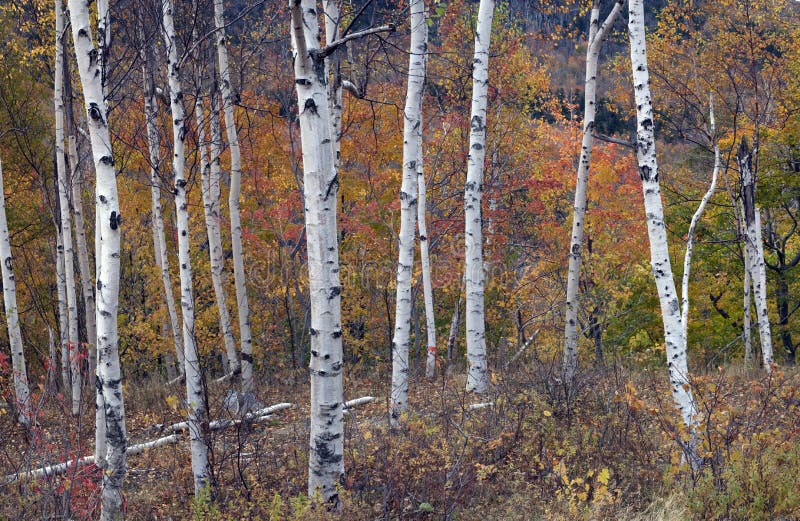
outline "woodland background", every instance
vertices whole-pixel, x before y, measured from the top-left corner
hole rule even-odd
[[[312,510],[305,493],[309,302],[303,238],[302,170],[286,2],[225,4],[243,165],[243,236],[258,398],[265,404],[290,401],[301,405],[265,424],[214,434],[212,469],[221,491],[212,503],[192,499],[188,455],[182,443],[130,458],[125,501],[128,519],[312,519],[338,515],[345,519],[577,519],[626,518],[793,519],[799,517],[800,449],[800,377],[793,365],[800,336],[800,116],[800,6],[790,1],[646,2],[648,45],[662,186],[673,264],[678,276],[690,219],[708,185],[713,165],[712,145],[704,136],[710,91],[715,99],[718,139],[723,159],[720,182],[696,231],[688,341],[689,363],[701,415],[704,468],[694,473],[682,466],[674,434],[681,429],[666,392],[662,322],[650,268],[640,181],[632,148],[598,140],[592,157],[580,303],[581,367],[574,396],[560,388],[565,288],[575,174],[580,148],[588,3],[509,0],[497,5],[492,37],[484,206],[487,338],[495,407],[471,411],[463,391],[463,337],[446,346],[454,310],[462,305],[464,192],[476,2],[454,0],[429,3],[429,53],[423,112],[429,236],[440,359],[436,380],[424,380],[425,321],[419,273],[414,272],[412,412],[402,435],[387,436],[384,397],[357,411],[347,422],[343,513]],[[0,5],[0,145],[24,347],[42,425],[35,451],[10,414],[0,416],[2,475],[91,452],[92,404],[77,418],[70,417],[68,393],[48,384],[48,328],[58,332],[54,258],[58,202],[54,186],[53,104],[53,5],[38,0]],[[339,234],[346,396],[387,396],[392,336],[408,38],[407,5],[390,0],[344,2],[344,19],[358,15],[353,29],[394,22],[397,32],[349,43],[343,61],[344,76],[359,87],[361,97],[345,96],[341,158]],[[171,337],[162,330],[167,318],[151,234],[150,182],[135,12],[145,13],[148,44],[163,61],[158,16],[135,0],[114,2],[108,79],[110,115],[123,221],[119,328],[129,439],[146,441],[153,425],[181,421],[180,388],[169,388]],[[771,373],[743,364],[742,319],[743,248],[734,213],[739,178],[734,156],[740,139],[759,135],[758,202],[763,212],[769,310],[779,368]],[[213,295],[202,208],[196,133],[190,132],[187,162],[197,339],[207,379],[224,375],[224,353]],[[81,467],[65,476],[9,485],[0,493],[0,518],[93,518],[98,510],[96,470]],[[626,142],[636,127],[624,13],[603,45],[598,83],[597,132]],[[207,4],[177,1],[176,23],[183,50],[197,44],[203,56],[211,43],[193,40],[192,28],[208,31]],[[91,223],[93,172],[87,140],[79,136],[87,223]],[[187,72],[184,87],[187,111],[205,90]],[[209,390],[212,418],[224,416],[222,384]],[[170,253],[175,251],[174,205],[163,204]],[[0,353],[0,389],[11,388],[6,347]],[[84,126],[77,80],[74,103],[79,127]],[[172,145],[164,130],[161,154],[168,161]],[[165,172],[161,190],[168,201],[172,182]],[[233,275],[228,264],[227,295],[233,300]],[[166,90],[164,67],[159,67],[156,85]],[[162,129],[170,128],[168,111],[162,106]],[[226,262],[231,251],[224,232]]]

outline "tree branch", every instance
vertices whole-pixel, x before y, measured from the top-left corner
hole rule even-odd
[[[347,35],[333,42],[318,50],[311,51],[312,58],[316,61],[322,60],[329,56],[340,47],[350,41],[368,36],[385,32],[393,33],[397,27],[393,24],[387,24],[382,26],[372,28]]]

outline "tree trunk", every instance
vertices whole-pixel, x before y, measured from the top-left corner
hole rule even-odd
[[[562,378],[568,387],[572,384],[578,365],[578,297],[587,196],[588,177],[594,140],[596,105],[596,80],[600,50],[606,32],[614,22],[624,2],[620,0],[616,1],[610,14],[600,26],[600,1],[595,0],[591,12],[587,47],[585,73],[583,136],[575,190],[573,218],[570,247],[566,296],[564,355],[562,369]]]
[[[710,94],[710,107],[709,111],[710,119],[710,134],[713,142],[714,156],[714,164],[711,183],[707,191],[702,198],[698,207],[691,220],[687,235],[687,244],[684,259],[682,282],[682,303],[681,320],[683,328],[683,333],[686,344],[688,348],[688,318],[690,301],[689,300],[689,288],[691,264],[694,242],[694,237],[697,224],[705,209],[708,202],[713,195],[715,190],[720,168],[720,152],[715,133],[716,132],[713,99]]]
[[[417,212],[417,164],[420,158],[419,151],[421,144],[421,106],[425,74],[426,32],[424,9],[424,0],[410,0],[410,16],[411,36],[409,58],[408,83],[404,114],[403,171],[400,195],[400,224],[396,281],[396,299],[394,332],[392,342],[392,368],[391,419],[396,422],[402,413],[408,409],[409,369],[408,364],[410,340],[412,304],[412,277],[414,257],[414,243]]]
[[[422,146],[420,146],[417,172],[418,192],[418,210],[417,219],[420,242],[421,263],[423,283],[423,293],[426,321],[427,337],[426,378],[435,378],[437,352],[436,329],[432,285],[428,235],[426,221],[426,185],[424,171],[422,167],[423,161]]]
[[[447,349],[447,355],[446,374],[450,373],[455,356],[455,347],[461,320],[461,310],[462,296],[465,290],[465,281],[463,276],[459,289],[458,295],[452,316],[448,338]]]
[[[763,361],[765,370],[770,373],[773,360],[772,343],[767,304],[766,267],[764,257],[763,243],[761,233],[760,212],[755,202],[756,188],[756,175],[752,168],[752,157],[757,150],[751,151],[743,137],[738,151],[737,160],[739,166],[745,234],[745,245],[751,269],[751,274]]]
[[[80,412],[82,379],[81,370],[80,342],[78,331],[77,305],[73,263],[74,255],[72,237],[70,205],[69,201],[70,185],[65,159],[65,152],[63,83],[64,49],[62,36],[64,31],[63,11],[60,0],[56,2],[56,58],[54,78],[55,83],[54,94],[55,118],[55,143],[56,163],[58,178],[59,218],[64,256],[64,275],[67,306],[67,343],[70,361],[72,414],[77,416]]]
[[[59,224],[60,218],[55,216],[56,234],[56,249],[55,253],[57,296],[60,352],[61,372],[61,381],[62,389],[65,394],[71,389],[70,382],[70,374],[67,320],[66,287],[64,273],[64,253],[61,230]],[[57,186],[58,181],[57,176],[55,181]],[[60,210],[55,213],[60,214]]]
[[[646,54],[643,0],[629,0],[629,20],[630,50],[635,98],[637,107],[637,156],[639,173],[641,177],[651,254],[651,266],[658,292],[664,328],[667,360],[673,400],[691,437],[688,441],[683,443],[684,453],[694,469],[698,469],[701,463],[696,446],[697,409],[693,398],[688,370],[686,346],[681,319],[680,307],[675,287],[670,259],[661,198],[656,157],[654,128]]]
[[[484,294],[485,286],[485,275],[483,267],[481,202],[486,138],[486,117],[488,97],[488,68],[490,36],[495,4],[494,0],[480,0],[475,38],[475,47],[473,65],[473,86],[470,125],[470,143],[465,190],[465,217],[466,337],[468,366],[466,384],[467,392],[484,393],[488,391],[488,374],[485,331]]]
[[[3,296],[8,335],[11,352],[15,402],[14,407],[18,415],[18,422],[27,427],[31,424],[28,381],[17,307],[16,290],[10,239],[6,214],[4,188],[2,170],[2,165],[0,161],[0,260],[0,266],[2,273]]]
[[[163,0],[163,33],[167,54],[168,79],[173,127],[173,158],[172,162],[178,238],[178,256],[180,278],[185,370],[190,444],[195,498],[200,497],[202,493],[210,484],[210,477],[207,434],[203,425],[207,425],[207,410],[203,381],[195,335],[194,316],[194,306],[189,236],[189,218],[187,204],[185,172],[185,142],[188,130],[183,104],[183,95],[179,71],[177,45],[173,17],[173,0]]]
[[[73,38],[81,80],[96,174],[96,246],[96,279],[97,295],[96,312],[98,351],[98,384],[102,389],[105,412],[106,439],[108,447],[103,476],[101,520],[122,519],[122,485],[126,470],[126,431],[118,347],[117,315],[120,266],[120,217],[115,170],[99,65],[90,27],[88,3],[78,0],[68,0]]]
[[[154,57],[152,48],[147,42],[142,14],[138,13],[139,33],[141,42],[140,55],[142,66],[144,90],[144,104],[150,168],[150,175],[152,210],[152,229],[155,261],[161,275],[167,309],[169,318],[168,327],[172,335],[176,354],[178,373],[183,376],[185,370],[182,336],[174,299],[170,271],[161,200],[160,139],[157,122],[158,118],[158,100],[155,89],[154,80]]]
[[[310,496],[320,493],[323,500],[337,507],[339,503],[337,487],[344,475],[342,406],[343,400],[342,366],[341,287],[339,279],[337,216],[338,177],[332,154],[330,112],[324,64],[319,53],[319,28],[315,0],[291,0],[291,33],[294,56],[295,87],[297,91],[303,162],[305,214],[311,310],[310,347],[311,356],[310,369],[311,386],[309,472],[308,491]]]
[[[96,348],[97,336],[95,316],[95,305],[94,284],[90,268],[88,245],[86,239],[83,203],[83,172],[79,165],[79,158],[76,145],[75,124],[72,104],[73,94],[68,62],[67,53],[63,52],[63,56],[65,124],[68,144],[67,151],[72,182],[72,204],[75,234],[75,240],[84,306],[85,325],[87,336],[89,369],[88,373],[90,381],[94,382],[96,369]],[[93,382],[90,388],[96,388]]]
[[[751,334],[751,290],[752,286],[751,275],[751,269],[749,257],[747,252],[747,248],[744,248],[743,255],[744,255],[743,310],[743,327],[744,357],[745,365],[749,367],[753,363],[753,358]]]
[[[195,115],[197,127],[199,154],[201,161],[201,188],[209,251],[212,283],[219,316],[219,321],[227,358],[227,370],[229,375],[239,374],[241,370],[232,329],[225,291],[224,272],[224,263],[220,225],[220,169],[221,137],[215,80],[212,76],[211,103],[209,115],[211,129],[209,143],[205,139],[205,112],[200,92],[195,99]],[[199,56],[195,55],[197,62],[197,84],[202,86],[205,80],[200,69]],[[209,148],[211,152],[209,159]]]
[[[222,97],[226,131],[230,149],[231,161],[229,203],[232,249],[241,345],[241,373],[243,393],[254,393],[252,343],[242,247],[242,238],[240,212],[241,186],[241,177],[242,171],[237,129],[235,125],[234,110],[235,101],[232,89],[226,43],[224,9],[223,0],[214,0],[215,25],[217,30],[216,45],[219,65],[220,89]]]

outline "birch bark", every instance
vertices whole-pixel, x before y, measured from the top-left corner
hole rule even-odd
[[[16,296],[16,290],[10,239],[6,214],[5,197],[2,169],[2,162],[0,162],[0,266],[2,273],[3,296],[8,335],[11,352],[14,390],[15,394],[15,408],[18,414],[18,421],[27,428],[31,423],[31,413],[29,399],[30,394],[18,314]]]
[[[425,73],[426,31],[423,0],[410,0],[410,20],[411,34],[409,60],[408,82],[404,113],[403,172],[400,196],[400,205],[401,209],[396,284],[396,304],[394,332],[392,342],[392,366],[391,419],[396,422],[408,408],[409,370],[408,355],[409,351],[412,305],[412,276],[414,256],[414,243],[417,212],[417,168],[421,138],[421,106]]]
[[[88,3],[81,0],[68,0],[74,45],[82,86],[96,174],[96,249],[96,281],[97,293],[96,312],[98,351],[98,385],[102,390],[105,413],[106,440],[108,447],[103,476],[101,520],[122,519],[122,486],[126,470],[126,435],[124,407],[118,349],[117,313],[119,289],[120,231],[121,219],[117,192],[116,175],[97,53],[91,34]]]
[[[425,308],[427,348],[426,363],[426,378],[434,378],[436,371],[437,346],[431,271],[428,235],[426,221],[426,185],[423,164],[422,144],[420,141],[419,156],[417,166],[418,210],[417,221],[420,240],[420,252],[423,283],[423,296]],[[427,38],[427,24],[425,24],[426,32]]]
[[[578,293],[582,255],[585,216],[587,201],[587,188],[594,138],[596,107],[596,80],[600,50],[606,33],[613,24],[624,4],[624,0],[617,0],[607,18],[600,25],[600,1],[595,0],[591,10],[586,58],[585,75],[583,134],[576,181],[566,295],[564,356],[562,370],[562,379],[569,387],[572,383],[578,366]]]
[[[473,86],[470,123],[470,142],[465,189],[465,242],[466,308],[465,316],[468,369],[466,383],[467,392],[484,393],[488,391],[488,369],[486,349],[484,300],[485,278],[483,267],[482,234],[482,218],[481,203],[485,153],[486,117],[488,97],[488,68],[490,37],[495,0],[481,0],[479,5],[473,65]]]
[[[167,246],[165,234],[161,196],[161,182],[160,167],[161,163],[160,146],[160,137],[157,124],[158,112],[158,100],[156,94],[154,80],[154,63],[155,59],[151,47],[146,40],[142,14],[139,12],[137,21],[141,44],[140,51],[144,89],[144,102],[146,129],[150,169],[150,177],[152,209],[152,229],[155,261],[161,275],[165,298],[169,319],[169,326],[173,339],[176,355],[178,372],[184,376],[185,369],[182,336],[175,304],[170,273]]]
[[[68,61],[66,51],[63,55],[65,125],[67,134],[67,153],[71,178],[72,192],[72,207],[74,220],[75,240],[80,277],[80,281],[84,305],[85,323],[87,335],[89,371],[90,379],[93,382],[96,369],[96,330],[94,285],[89,262],[89,253],[86,239],[83,203],[83,173],[81,168],[77,149],[75,131],[75,123],[72,104],[73,94]],[[95,384],[89,387],[94,388]]]
[[[745,139],[743,139],[738,150],[737,159],[739,168],[745,233],[744,236],[748,259],[750,263],[751,275],[763,362],[766,371],[771,373],[771,366],[774,361],[767,304],[766,269],[761,231],[760,210],[755,202],[756,190],[756,178],[752,168],[752,157],[758,150],[752,150],[748,147]]]
[[[65,394],[71,389],[70,382],[70,368],[68,342],[66,291],[66,286],[64,276],[64,252],[61,231],[59,223],[61,217],[55,217],[56,233],[56,249],[55,253],[56,269],[56,277],[59,331],[62,389]],[[57,178],[54,182],[58,183]],[[60,209],[57,213],[60,215]]]
[[[320,494],[323,500],[336,506],[339,502],[337,485],[344,476],[342,405],[343,400],[342,369],[341,287],[339,277],[338,240],[336,216],[337,208],[338,177],[332,153],[330,111],[324,62],[319,53],[319,28],[315,0],[292,0],[290,4],[291,14],[291,32],[303,159],[304,193],[311,316],[310,340],[311,413],[308,496]]]
[[[685,454],[694,469],[701,464],[696,448],[696,440],[697,412],[690,385],[685,338],[683,332],[680,309],[671,266],[658,177],[653,117],[646,52],[643,0],[629,0],[629,22],[630,50],[635,98],[637,109],[637,156],[639,173],[641,177],[651,254],[651,266],[658,292],[665,335],[666,355],[673,400],[691,437],[683,446]]]
[[[743,288],[743,328],[744,358],[745,366],[749,367],[753,361],[753,357],[751,331],[751,297],[752,279],[751,275],[752,269],[747,247],[743,248],[744,275]],[[741,211],[742,216],[745,213]]]
[[[164,40],[167,52],[168,79],[173,126],[173,158],[172,162],[178,238],[178,259],[180,267],[181,302],[183,325],[183,337],[189,432],[195,498],[210,485],[209,478],[208,444],[203,424],[207,424],[207,409],[194,327],[194,307],[189,237],[189,219],[186,194],[185,165],[185,142],[188,131],[186,118],[183,105],[183,93],[180,79],[176,37],[175,33],[172,0],[162,0]]]
[[[711,182],[709,188],[702,198],[698,207],[691,220],[687,235],[687,244],[684,259],[681,297],[682,295],[682,305],[681,320],[683,328],[683,335],[688,348],[688,318],[690,302],[689,299],[689,289],[691,262],[693,253],[694,237],[697,224],[703,213],[708,202],[714,193],[720,169],[720,152],[715,132],[716,132],[713,97],[710,97],[710,134],[713,142],[714,156],[714,163]]]
[[[69,176],[66,166],[64,145],[65,141],[64,126],[63,74],[64,58],[63,34],[64,30],[63,10],[60,0],[56,0],[56,59],[54,76],[55,142],[56,163],[58,178],[59,218],[64,256],[64,276],[67,307],[67,343],[69,355],[71,380],[71,400],[72,414],[77,416],[80,412],[82,379],[81,370],[80,344],[78,334],[77,305],[73,264],[74,254],[72,238],[70,204],[69,199],[70,187]]]
[[[209,142],[205,136],[205,111],[200,93],[195,97],[195,115],[197,127],[199,153],[201,160],[201,183],[203,204],[209,250],[212,283],[218,310],[221,331],[228,361],[228,376],[239,374],[241,369],[236,350],[236,345],[232,330],[224,286],[224,263],[220,225],[220,169],[221,139],[215,77],[212,78],[211,97],[211,105],[209,116],[211,129]],[[197,64],[196,74],[198,85],[202,86],[205,80],[201,72],[199,53],[195,57]],[[211,152],[209,159],[209,148]]]
[[[232,252],[240,334],[242,393],[254,393],[252,343],[243,256],[240,210],[242,168],[237,130],[234,115],[234,95],[232,90],[226,41],[224,9],[223,0],[214,0],[215,25],[217,30],[216,44],[219,66],[220,84],[219,88],[222,96],[226,132],[229,144],[231,160],[229,203]]]

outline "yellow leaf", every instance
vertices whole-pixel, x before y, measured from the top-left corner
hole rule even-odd
[[[167,397],[166,396],[165,400],[167,404],[173,411],[177,410],[178,403],[179,401],[177,397],[173,395],[171,395]]]
[[[610,478],[610,472],[607,468],[603,468],[599,473],[597,476],[597,482],[607,486]]]
[[[543,414],[545,417],[549,417],[552,416],[552,412],[548,410],[544,410],[543,413]]]

